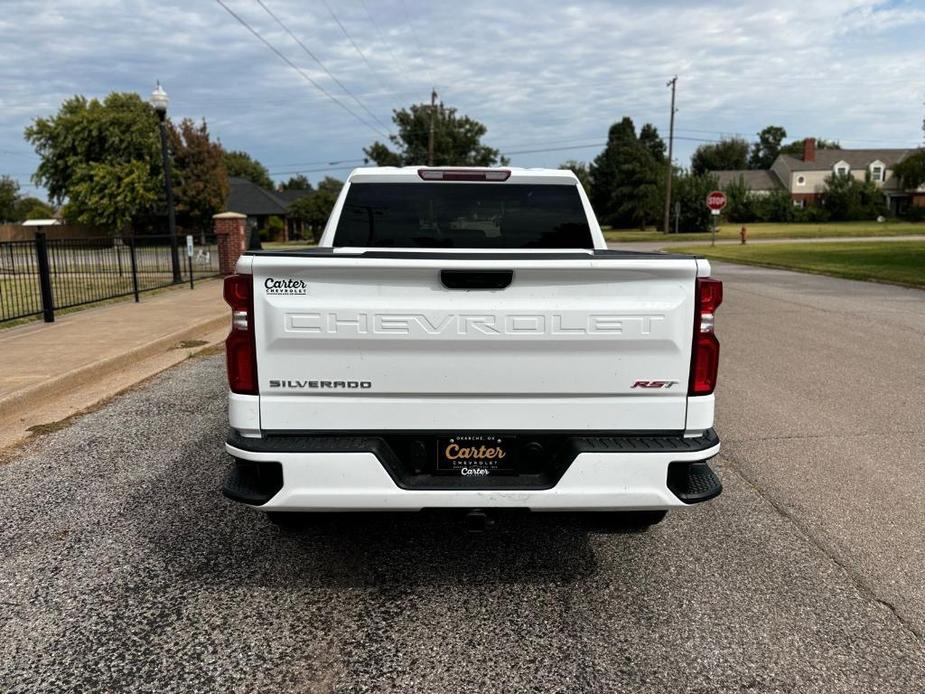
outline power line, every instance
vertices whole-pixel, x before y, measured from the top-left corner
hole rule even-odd
[[[272,171],[268,173],[272,176],[302,174],[322,172],[332,171],[351,170],[357,167],[350,165],[352,166],[337,166],[297,170],[279,171]]]
[[[428,79],[433,85],[434,81],[426,59],[425,59],[421,41],[413,24],[410,18],[410,14],[405,0],[401,0],[405,21],[411,32],[413,38],[420,58],[427,74]]]
[[[322,63],[320,59],[289,29],[287,25],[280,20],[267,6],[262,0],[255,0],[273,20],[302,48],[304,52],[312,58],[330,78],[382,127],[388,132],[388,127]]]
[[[394,63],[393,67],[397,67],[400,72],[401,70],[401,62],[397,57],[392,48],[390,43],[385,40],[381,26],[374,18],[367,7],[365,0],[357,0],[364,11],[371,24],[372,24],[380,41],[384,44],[390,55]]]
[[[607,141],[600,141],[564,146],[517,150],[505,150],[504,147],[499,147],[503,154],[508,155],[515,155],[544,153],[562,151],[567,151],[576,149],[595,148],[603,147],[607,145]],[[350,166],[338,167],[331,167],[308,169],[299,169],[271,171],[269,175],[287,175],[311,173],[335,170],[344,170],[354,168]],[[719,141],[714,139],[680,137],[676,135],[674,139],[691,140],[699,142],[715,143]],[[329,162],[330,164],[352,162],[360,162],[366,160],[343,160],[336,162]]]
[[[363,158],[356,158],[358,159],[335,160],[323,160],[304,162],[291,162],[274,165],[277,166],[304,166],[327,165],[331,166],[341,164],[346,164],[367,161]]]
[[[247,22],[230,8],[223,0],[214,0],[221,6],[244,27],[281,59],[291,67],[298,72],[300,76],[361,123],[383,137],[388,136],[373,125],[369,123],[345,104],[332,95],[319,84],[309,76],[297,65],[288,58],[259,33]]]
[[[339,19],[327,1],[328,0],[322,0],[322,2],[337,25],[359,55],[370,71],[381,75],[380,71],[374,68],[358,45],[354,40],[343,24]]]

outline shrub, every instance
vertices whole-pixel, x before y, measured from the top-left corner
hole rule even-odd
[[[727,206],[724,211],[724,216],[729,222],[738,223],[755,221],[757,214],[756,210],[758,197],[748,187],[745,182],[742,176],[728,184],[724,190],[727,196]]]
[[[873,219],[889,213],[882,193],[868,175],[865,181],[860,181],[850,174],[833,174],[826,179],[826,188],[823,198],[822,205],[829,213],[832,220],[837,221],[866,220]]]
[[[827,209],[818,205],[811,205],[802,209],[794,208],[795,216],[794,220],[798,222],[811,223],[824,223],[830,221],[830,215]]]
[[[285,228],[285,224],[282,218],[278,216],[270,216],[267,221],[267,225],[266,229],[268,237],[272,240],[276,240],[280,238]]]
[[[774,191],[760,198],[756,198],[755,203],[757,221],[766,222],[788,223],[794,221],[797,213],[790,195],[787,191],[781,190]]]

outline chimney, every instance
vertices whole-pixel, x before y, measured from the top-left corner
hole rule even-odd
[[[803,161],[808,162],[815,162],[816,142],[814,138],[805,138],[803,142]]]

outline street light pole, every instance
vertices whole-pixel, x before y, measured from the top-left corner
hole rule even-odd
[[[166,198],[171,249],[171,261],[174,284],[182,281],[180,268],[178,240],[177,236],[171,174],[169,158],[169,152],[166,125],[166,114],[169,101],[167,94],[158,82],[156,87],[151,96],[151,103],[158,115]]]

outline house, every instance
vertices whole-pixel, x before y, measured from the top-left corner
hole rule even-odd
[[[278,217],[284,221],[283,232],[276,238],[269,239],[274,241],[303,239],[303,226],[301,220],[288,218],[288,206],[296,200],[311,194],[311,191],[299,190],[273,191],[264,189],[247,179],[238,177],[229,177],[229,193],[223,210],[247,215],[248,228],[255,228],[261,231],[266,230],[270,217]]]
[[[910,206],[925,206],[925,186],[913,191],[902,187],[898,178],[893,175],[893,166],[916,150],[910,149],[817,149],[814,137],[803,141],[803,150],[800,156],[781,154],[775,159],[770,170],[713,172],[719,177],[721,188],[742,176],[746,184],[755,194],[766,194],[774,190],[787,190],[795,205],[802,207],[818,203],[826,189],[826,179],[834,174],[848,174],[863,182],[868,177],[882,190],[892,214],[901,214]]]

